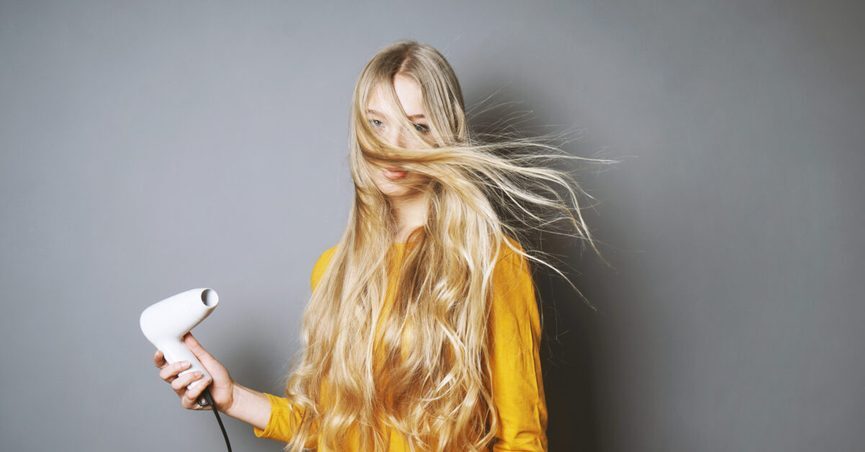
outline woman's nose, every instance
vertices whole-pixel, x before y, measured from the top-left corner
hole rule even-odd
[[[389,143],[393,146],[400,147],[405,147],[405,141],[403,131],[398,127],[391,127],[387,135],[387,139]]]

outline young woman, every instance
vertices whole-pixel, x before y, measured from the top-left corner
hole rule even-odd
[[[324,251],[312,268],[310,298],[303,320],[303,354],[286,380],[284,396],[258,392],[234,382],[226,369],[189,334],[183,339],[213,377],[187,389],[201,375],[187,374],[178,378],[183,363],[167,364],[158,350],[153,358],[162,378],[174,389],[186,409],[207,409],[194,403],[208,384],[217,409],[252,425],[255,436],[286,442],[285,451],[315,448],[320,451],[499,450],[547,450],[547,413],[539,354],[541,323],[529,259],[556,269],[525,251],[520,235],[564,217],[596,250],[565,172],[530,164],[543,156],[535,151],[555,148],[527,140],[514,139],[482,144],[468,127],[461,89],[452,68],[435,48],[412,41],[400,41],[380,50],[364,68],[355,86],[350,131],[350,165],[356,193],[347,226],[338,243]],[[565,188],[573,207],[554,191],[555,185]],[[558,214],[552,219],[529,206],[545,208]]]

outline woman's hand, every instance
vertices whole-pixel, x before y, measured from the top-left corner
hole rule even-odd
[[[210,385],[210,392],[217,409],[224,412],[231,407],[234,400],[233,396],[235,383],[231,378],[226,368],[204,349],[191,333],[187,333],[183,338],[184,343],[197,358],[213,379],[203,378],[199,372],[190,372],[178,377],[177,374],[189,368],[189,362],[183,361],[168,364],[161,351],[157,350],[154,355],[154,362],[157,368],[160,368],[159,377],[169,383],[181,400],[181,404],[184,408],[194,410],[210,409],[209,405],[202,408],[197,402],[204,389]],[[188,389],[187,388],[192,382],[197,380],[201,381]]]

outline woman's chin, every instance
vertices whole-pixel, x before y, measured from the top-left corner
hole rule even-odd
[[[411,193],[411,190],[404,187],[398,187],[392,188],[388,187],[381,191],[387,197],[392,198],[396,198],[403,197]]]
[[[392,198],[406,197],[418,191],[417,180],[413,179],[410,180],[403,178],[396,180],[390,180],[385,177],[376,180],[377,186],[384,196]]]
[[[412,189],[408,186],[388,181],[379,181],[377,185],[382,194],[387,197],[401,197],[411,193]]]

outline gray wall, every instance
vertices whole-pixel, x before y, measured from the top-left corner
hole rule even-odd
[[[354,79],[375,50],[399,38],[412,37],[440,48],[455,67],[471,105],[490,95],[509,114],[532,113],[522,127],[548,130],[581,129],[583,138],[567,148],[574,154],[622,159],[614,168],[579,175],[599,204],[587,214],[614,268],[604,267],[597,258],[572,251],[575,281],[599,310],[593,312],[555,278],[539,277],[546,317],[545,365],[552,450],[673,451],[861,450],[865,435],[865,357],[862,295],[863,241],[861,237],[865,128],[862,10],[855,2],[679,1],[627,2],[345,2],[341,4],[280,2],[1,2],[0,7],[0,371],[0,450],[11,451],[222,450],[222,440],[212,413],[185,411],[150,362],[153,348],[138,330],[138,314],[150,303],[191,287],[214,287],[220,292],[221,306],[195,333],[243,385],[276,393],[289,356],[298,348],[297,331],[314,258],[339,237],[353,193],[346,162],[347,112]],[[279,443],[254,438],[249,425],[227,419],[235,450],[279,450]]]

